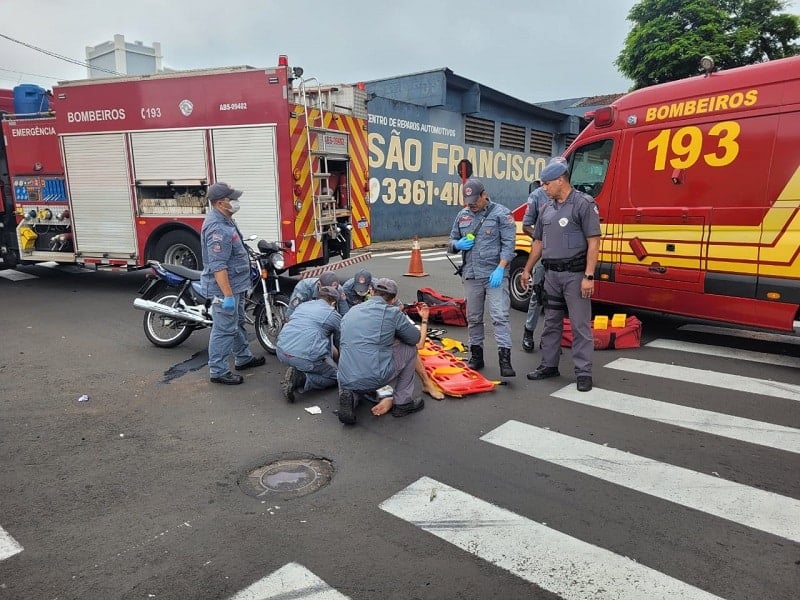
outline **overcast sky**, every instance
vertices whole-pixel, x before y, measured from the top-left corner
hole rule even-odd
[[[315,76],[323,83],[351,83],[446,67],[459,75],[526,101],[534,102],[626,91],[631,84],[613,66],[631,25],[625,18],[636,0],[542,0],[345,0],[324,2],[305,0],[111,0],[91,3],[81,0],[0,0],[0,34],[79,61],[85,61],[85,47],[112,40],[115,33],[124,35],[126,42],[161,43],[164,66],[183,69],[239,65],[274,66],[280,53],[288,55],[292,66],[303,66],[306,76]],[[35,83],[50,89],[57,81],[84,78],[87,70],[0,37],[0,88],[11,88],[20,83]],[[800,13],[800,0],[791,1],[790,12]]]

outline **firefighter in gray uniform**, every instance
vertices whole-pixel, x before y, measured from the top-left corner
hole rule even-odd
[[[469,368],[477,370],[484,367],[483,347],[484,337],[484,306],[487,301],[499,354],[501,377],[515,377],[511,361],[512,342],[509,325],[510,300],[507,267],[514,257],[515,234],[516,230],[514,218],[509,209],[490,200],[481,181],[472,177],[463,184],[463,195],[465,207],[458,214],[451,230],[448,251],[452,253],[462,252],[462,263],[461,274],[465,290],[470,351]]]
[[[541,173],[542,184],[551,201],[544,205],[534,228],[532,248],[521,278],[523,285],[529,285],[532,268],[540,257],[545,268],[545,318],[542,336],[542,361],[536,370],[526,375],[529,380],[538,380],[559,376],[560,345],[563,327],[563,318],[568,311],[573,333],[572,353],[578,391],[584,392],[592,389],[592,360],[594,347],[591,329],[591,297],[594,290],[594,274],[597,263],[601,233],[598,210],[593,198],[571,187],[566,159],[559,157],[550,162]]]
[[[339,280],[335,273],[331,271],[324,271],[318,278],[312,277],[300,280],[296,285],[289,299],[289,305],[286,310],[286,315],[289,319],[296,308],[302,303],[318,299],[319,297],[318,290],[325,285],[339,289]],[[336,308],[340,315],[344,315],[349,308],[344,294],[340,291],[340,296]]]

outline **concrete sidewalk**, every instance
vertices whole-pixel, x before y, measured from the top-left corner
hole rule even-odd
[[[395,240],[378,242],[374,242],[370,245],[364,248],[363,251],[371,252],[412,250],[413,239],[404,239],[402,240]],[[435,237],[418,238],[420,249],[443,248],[447,247],[450,236],[435,236]]]

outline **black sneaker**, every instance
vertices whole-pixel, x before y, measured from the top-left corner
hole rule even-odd
[[[234,385],[243,384],[244,378],[240,375],[228,372],[222,375],[214,377],[210,377],[210,382],[215,383],[230,385]]]
[[[577,376],[577,384],[576,386],[578,391],[583,392],[587,392],[591,390],[593,386],[592,376]]]
[[[353,393],[348,390],[342,390],[339,395],[339,403],[338,418],[341,423],[351,425],[356,423],[355,406]]]
[[[539,380],[548,378],[559,377],[560,373],[557,367],[549,367],[539,366],[536,370],[527,374],[527,379],[532,380]]]
[[[424,408],[424,399],[420,397],[415,399],[408,403],[400,405],[395,404],[392,408],[392,415],[395,417],[403,417],[418,411]]]
[[[256,367],[263,366],[267,360],[264,356],[256,357],[254,356],[247,362],[239,366],[235,366],[236,371],[241,371]]]
[[[283,396],[289,403],[293,403],[295,399],[295,390],[304,386],[305,384],[305,374],[294,367],[289,367],[286,371],[281,383],[281,388]]]

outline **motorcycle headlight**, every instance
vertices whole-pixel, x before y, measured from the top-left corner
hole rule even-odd
[[[270,255],[270,261],[276,270],[283,270],[285,263],[284,257],[282,253],[278,252]]]

